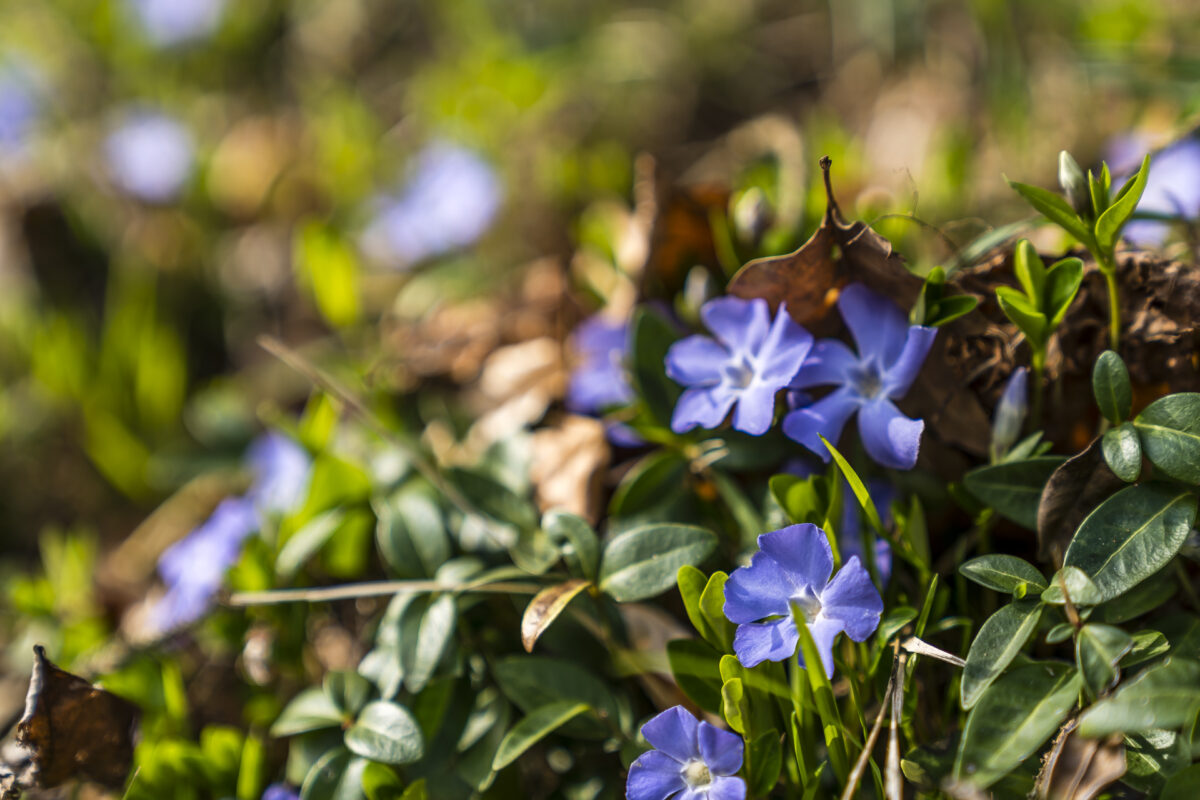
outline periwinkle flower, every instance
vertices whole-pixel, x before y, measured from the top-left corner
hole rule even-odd
[[[1156,154],[1152,159],[1145,189],[1137,207],[1136,211],[1175,216],[1192,222],[1200,217],[1200,140],[1191,135],[1170,145]],[[1132,220],[1123,228],[1122,237],[1138,245],[1149,246],[1161,244],[1169,231],[1169,223],[1153,220]],[[1137,164],[1145,147],[1139,144]]]
[[[252,484],[245,496],[224,499],[206,521],[166,550],[159,558],[158,569],[167,591],[151,612],[151,626],[158,631],[167,631],[195,622],[206,613],[222,583],[226,572],[237,562],[246,539],[261,529],[264,516],[288,511],[299,505],[306,495],[311,471],[311,462],[306,452],[295,443],[278,433],[270,433],[254,441],[247,453],[246,461],[254,476]]]
[[[849,557],[831,581],[833,557],[825,532],[811,524],[797,524],[758,536],[759,551],[753,555],[750,566],[736,569],[726,583],[724,613],[729,620],[737,624],[733,647],[738,659],[747,669],[765,661],[784,661],[796,654],[799,637],[792,606],[796,606],[808,627],[827,674],[832,677],[834,666],[832,651],[835,636],[844,631],[853,641],[863,641],[876,630],[883,607],[881,596],[857,556]]]
[[[835,444],[848,420],[857,411],[860,437],[868,456],[883,466],[898,469],[911,469],[916,463],[924,422],[905,417],[892,401],[903,397],[916,377],[935,339],[936,329],[924,326],[910,326],[901,310],[887,298],[860,284],[853,284],[843,289],[836,304],[856,343],[857,354],[838,339],[819,340],[790,386],[795,390],[830,385],[837,388],[809,406],[792,411],[783,419],[783,432],[828,462],[831,455],[819,439],[820,435]]]
[[[575,329],[572,340],[578,359],[570,377],[566,393],[566,407],[575,413],[594,414],[616,406],[626,405],[635,398],[625,366],[626,356],[629,350],[630,326],[627,320],[612,319],[597,313],[582,322]]]
[[[285,784],[276,783],[267,787],[260,800],[300,800],[300,794]]]
[[[400,193],[377,198],[377,212],[364,234],[364,247],[377,258],[397,268],[406,268],[421,260],[470,245],[487,231],[500,207],[502,196],[501,183],[494,169],[473,151],[445,142],[438,142],[427,147],[418,155],[410,178]]]
[[[749,300],[728,296],[709,301],[700,310],[701,319],[716,338],[694,335],[673,343],[666,357],[666,372],[670,378],[687,387],[676,404],[671,423],[672,430],[680,434],[695,427],[716,428],[735,406],[733,428],[754,435],[765,434],[773,422],[776,395],[796,376],[812,346],[812,335],[792,320],[782,303],[772,322],[766,300],[759,298]]]
[[[131,9],[148,39],[157,47],[171,47],[210,36],[219,24],[225,4],[224,0],[130,0]]]
[[[642,727],[642,734],[655,749],[642,754],[630,767],[627,783],[627,800],[745,800],[746,783],[736,775],[743,762],[743,743],[741,737],[703,721],[699,721],[681,706],[675,706],[655,716]]]
[[[192,173],[194,152],[192,139],[188,131],[178,120],[161,112],[143,109],[128,112],[105,141],[104,152],[110,175],[118,187],[130,195],[149,203],[167,203],[178,195]]]
[[[40,115],[40,104],[31,78],[16,68],[8,67],[0,70],[0,156],[19,152],[27,143]]]
[[[1025,418],[1028,402],[1027,379],[1028,370],[1022,366],[1013,371],[997,403],[993,417],[992,446],[995,455],[1002,455],[1017,441]]]

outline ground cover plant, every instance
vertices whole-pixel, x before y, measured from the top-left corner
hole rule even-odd
[[[1180,42],[1188,27],[1165,10],[1028,6],[1020,20],[996,9],[886,3],[886,20],[859,4],[803,4],[801,18],[772,4],[542,5],[328,3],[48,2],[0,6],[0,286],[0,452],[0,583],[0,796],[312,800],[920,798],[1188,798],[1200,796],[1199,383],[1195,217],[1200,209],[1200,152],[1193,137],[1147,142],[1107,100],[1155,93],[1149,119],[1191,108],[1180,82],[1148,77],[1113,42]],[[1060,95],[1055,87],[1067,51],[1091,72]]]

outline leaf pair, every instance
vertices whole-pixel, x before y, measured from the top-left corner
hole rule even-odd
[[[1047,342],[1059,325],[1080,287],[1083,273],[1082,260],[1075,258],[1065,258],[1046,268],[1033,246],[1027,239],[1017,243],[1014,255],[1014,271],[1023,292],[1007,286],[996,288],[997,299],[1005,315],[1025,334],[1035,352],[1035,367],[1038,359],[1043,358]]]

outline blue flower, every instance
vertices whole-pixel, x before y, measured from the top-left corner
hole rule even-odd
[[[848,419],[857,411],[860,437],[869,456],[884,467],[910,470],[916,463],[924,422],[905,417],[892,401],[904,397],[919,371],[937,334],[933,327],[909,326],[902,312],[890,300],[857,283],[844,288],[838,299],[838,308],[857,345],[857,355],[841,341],[829,339],[819,341],[790,386],[795,390],[834,384],[837,388],[808,407],[792,410],[783,421],[783,432],[828,462],[831,457],[818,435],[836,443]]]
[[[193,143],[187,129],[175,119],[162,113],[143,109],[128,112],[105,142],[105,156],[112,179],[125,192],[143,201],[151,203],[167,203],[178,195],[191,173],[193,165]]]
[[[994,458],[1003,455],[1018,439],[1026,414],[1028,398],[1027,385],[1027,369],[1023,367],[1013,371],[995,408],[993,419],[992,446]]]
[[[850,557],[831,581],[832,553],[825,532],[811,524],[798,524],[760,535],[758,539],[759,550],[752,558],[750,566],[737,568],[726,582],[724,611],[727,618],[738,625],[733,646],[738,659],[747,669],[765,661],[784,661],[796,654],[799,637],[790,605],[795,604],[803,614],[827,674],[832,677],[834,667],[832,648],[837,633],[845,632],[853,641],[864,641],[877,627],[884,606],[879,593],[857,556]]]
[[[697,719],[680,706],[675,706],[650,719],[642,728],[643,735],[654,748],[640,756],[630,767],[627,783],[627,800],[743,800],[747,794],[745,782],[736,775],[743,763],[743,742],[739,736]]]
[[[0,155],[18,153],[27,143],[40,115],[40,106],[33,79],[18,68],[6,67],[0,73]]]
[[[1152,159],[1145,189],[1136,211],[1175,216],[1192,222],[1200,216],[1200,140],[1190,136],[1170,145],[1156,154]],[[1148,146],[1140,137],[1129,137],[1111,145],[1109,149],[1115,174],[1129,173],[1138,167]],[[1123,228],[1122,237],[1135,244],[1149,246],[1162,244],[1169,230],[1169,223],[1155,220],[1132,220]]]
[[[776,394],[794,378],[812,347],[812,336],[791,318],[782,303],[772,322],[766,301],[762,299],[745,300],[734,297],[721,297],[708,302],[700,310],[701,319],[717,339],[695,334],[673,344],[666,355],[666,372],[669,377],[687,387],[676,404],[671,424],[672,430],[682,433],[695,427],[716,428],[737,404],[732,427],[754,435],[764,434],[773,422]]]
[[[157,47],[170,47],[207,37],[215,30],[220,21],[225,4],[223,0],[130,0],[131,8],[148,39]]]
[[[566,404],[569,410],[583,414],[594,414],[616,406],[626,405],[635,398],[625,367],[625,359],[629,349],[630,327],[628,321],[614,320],[597,313],[580,323],[575,330],[572,338],[578,361],[570,377],[566,394]]]
[[[429,146],[418,155],[410,180],[399,194],[380,197],[376,201],[376,214],[364,234],[364,247],[377,259],[397,268],[406,268],[421,260],[470,245],[486,232],[502,202],[502,186],[493,168],[472,151],[443,141]]]
[[[285,784],[276,783],[267,787],[262,796],[261,800],[301,800],[298,793]]]
[[[306,496],[311,470],[311,462],[306,452],[295,443],[278,433],[269,433],[255,441],[247,452],[246,461],[254,475],[253,482],[245,496],[223,500],[208,519],[185,537],[168,548],[159,558],[158,570],[168,590],[151,612],[151,627],[157,631],[167,631],[190,624],[204,616],[221,586],[227,571],[237,562],[246,539],[261,529],[264,515],[288,512],[300,504]]]

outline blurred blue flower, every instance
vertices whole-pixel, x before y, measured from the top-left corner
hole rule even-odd
[[[306,452],[296,444],[280,434],[271,432],[256,440],[247,452],[246,461],[254,476],[252,484],[244,497],[228,498],[222,501],[207,520],[163,553],[158,562],[159,573],[166,587],[165,594],[151,612],[151,627],[157,631],[168,631],[194,622],[205,614],[222,583],[226,572],[238,561],[245,539],[261,529],[264,515],[288,512],[305,499],[311,471],[311,462]]]
[[[765,434],[773,422],[776,395],[796,376],[812,346],[812,335],[792,320],[782,303],[772,322],[766,301],[762,299],[745,300],[737,297],[720,297],[706,303],[700,310],[701,319],[717,339],[695,334],[671,345],[666,357],[666,372],[669,377],[687,387],[676,404],[671,425],[677,434],[695,427],[716,428],[736,404],[733,428],[754,435]]]
[[[1170,145],[1152,157],[1146,188],[1136,211],[1176,216],[1186,221],[1194,221],[1200,217],[1200,140],[1190,136]],[[1133,220],[1126,225],[1121,235],[1129,241],[1142,246],[1160,245],[1169,232],[1169,223],[1150,220]],[[1146,149],[1144,142],[1131,138],[1112,147],[1116,161],[1120,161],[1125,151],[1137,150],[1136,161],[1127,167],[1119,163],[1113,169],[1118,174],[1127,174],[1136,169]]]
[[[743,762],[743,743],[740,736],[699,720],[680,706],[675,706],[655,716],[642,727],[642,734],[655,749],[642,754],[631,766],[628,775],[626,796],[629,800],[745,800],[746,783],[736,775]]]
[[[109,171],[114,182],[125,192],[143,201],[153,203],[167,203],[177,196],[192,172],[194,152],[192,139],[186,128],[174,118],[156,111],[141,109],[128,112],[105,140],[104,152]]]
[[[0,155],[12,154],[21,150],[27,143],[40,115],[40,105],[35,87],[29,76],[16,68],[6,67],[0,70]]]
[[[733,645],[736,656],[743,666],[751,668],[765,661],[784,661],[796,654],[799,637],[791,606],[795,605],[803,614],[827,674],[832,677],[834,667],[832,648],[837,633],[845,632],[853,641],[864,641],[877,627],[883,607],[882,598],[857,556],[850,557],[832,579],[832,552],[825,533],[813,524],[798,524],[760,535],[758,539],[759,551],[753,555],[750,566],[736,569],[726,583],[725,616],[738,625]],[[778,617],[766,622],[756,622],[769,617]]]
[[[1018,439],[1026,414],[1028,401],[1027,380],[1028,368],[1021,367],[1013,371],[996,406],[993,417],[992,448],[994,457],[1002,456]]]
[[[910,470],[916,463],[924,421],[906,418],[891,400],[903,398],[916,377],[935,339],[936,328],[909,325],[904,315],[894,303],[859,283],[844,288],[838,299],[838,309],[856,342],[858,354],[838,339],[820,340],[790,385],[794,390],[834,384],[838,388],[809,406],[792,411],[783,419],[783,432],[828,462],[831,457],[818,435],[836,444],[848,419],[858,411],[860,437],[869,456],[884,467]]]
[[[629,349],[630,329],[628,321],[611,319],[597,313],[577,325],[571,340],[579,359],[570,376],[566,394],[566,405],[573,413],[594,414],[612,407],[628,404],[635,398],[625,366],[625,360]]]
[[[261,800],[300,800],[300,796],[297,791],[284,784],[276,784],[269,785],[262,796]]]
[[[224,0],[129,0],[131,8],[146,36],[156,46],[169,47],[204,38],[210,35],[218,26],[225,6]]]
[[[424,259],[470,245],[486,232],[499,209],[502,198],[502,187],[494,169],[474,152],[446,142],[438,142],[427,147],[418,155],[409,180],[399,193],[376,198],[376,212],[363,237],[364,247],[376,258],[397,268],[406,268]]]

